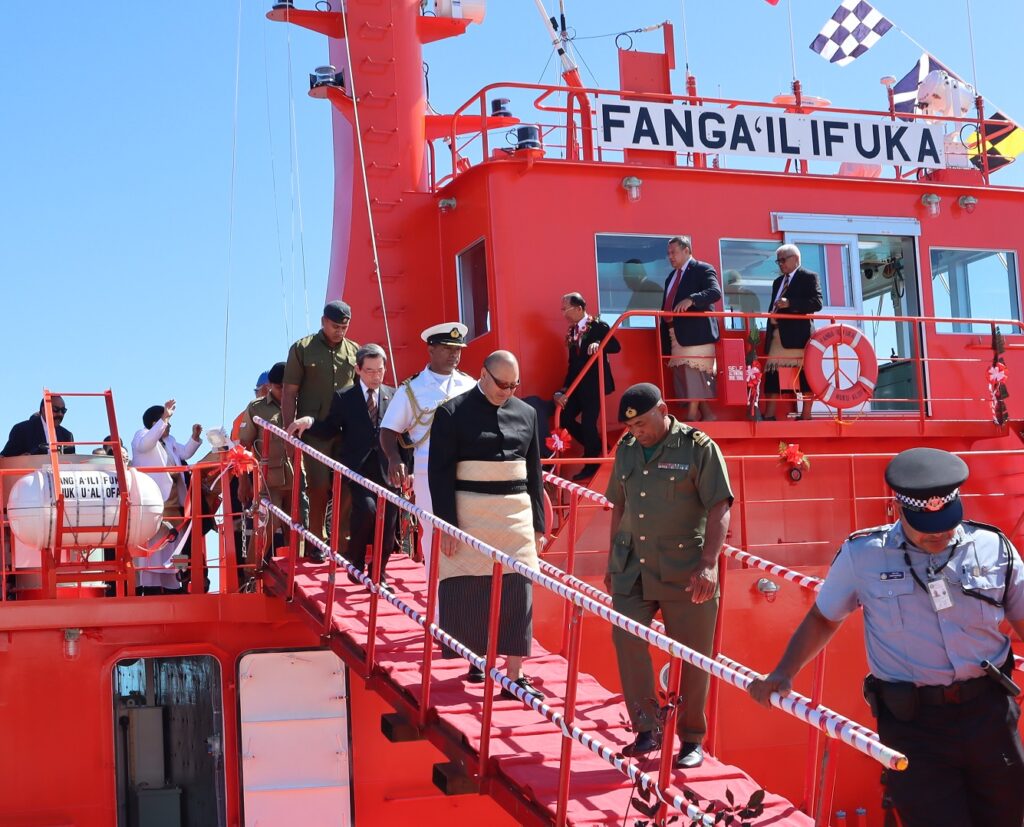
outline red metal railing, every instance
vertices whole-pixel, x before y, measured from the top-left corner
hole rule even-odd
[[[762,110],[811,114],[822,113],[857,116],[885,120],[925,121],[953,126],[957,130],[972,126],[979,133],[986,128],[995,136],[1008,125],[1003,121],[986,120],[980,107],[973,118],[934,117],[919,113],[896,113],[892,110],[880,111],[814,106],[801,102],[780,103],[699,96],[693,86],[684,95],[512,82],[497,82],[483,87],[456,110],[452,117],[449,133],[443,138],[450,149],[450,172],[438,177],[436,169],[430,170],[435,192],[469,168],[469,152],[479,146],[478,162],[489,160],[491,153],[491,131],[506,128],[507,119],[491,115],[487,101],[493,97],[512,97],[514,102],[535,93],[531,106],[541,117],[523,117],[520,122],[539,126],[545,138],[545,148],[563,151],[566,160],[617,162],[624,158],[623,150],[609,150],[597,145],[598,126],[587,122],[586,113],[596,111],[600,99],[620,101],[624,99],[657,103],[682,103],[693,106],[743,107]],[[677,165],[711,168],[704,159],[685,149],[667,153],[675,156]],[[919,176],[923,170],[912,165],[893,167],[893,177],[899,180]],[[811,175],[808,162],[787,163],[786,172]],[[989,171],[986,152],[981,151],[980,182],[989,185]],[[548,114],[562,116],[555,121],[545,120]],[[564,103],[551,103],[552,99],[563,96]],[[471,118],[477,128],[464,128]],[[558,141],[553,136],[558,134],[564,136]],[[765,158],[766,165],[775,159]]]
[[[916,419],[921,430],[928,421],[941,421],[932,413],[935,403],[974,403],[985,411],[989,410],[988,388],[981,384],[985,369],[992,364],[992,348],[979,347],[980,353],[951,359],[923,355],[921,346],[929,327],[941,324],[969,324],[989,326],[993,336],[998,327],[1011,327],[1016,334],[1024,333],[1024,322],[1015,320],[973,319],[957,317],[873,316],[822,313],[811,316],[814,321],[835,324],[842,322],[907,324],[913,326],[909,338],[912,344],[912,356],[889,361],[914,365],[916,397],[887,397],[876,402],[912,405],[917,410],[904,412],[896,410],[862,411],[854,416],[869,415],[874,419]],[[663,380],[665,363],[672,357],[661,354],[660,325],[662,320],[694,315],[652,310],[636,310],[622,313],[612,325],[595,353],[591,355],[565,393],[567,398],[573,394],[591,369],[602,362],[607,344],[633,318],[654,318],[654,328],[629,327],[629,331],[646,330],[654,337],[658,362],[650,380],[661,387],[665,400],[673,402],[687,402],[667,393]],[[930,365],[960,367],[968,365],[977,370],[979,393],[974,396],[947,397],[927,393]],[[794,318],[781,314],[745,313],[726,311],[715,311],[701,314],[709,318],[742,320],[744,329],[757,320]],[[599,429],[602,441],[602,454],[607,454],[609,421],[603,371],[597,368],[600,404]],[[554,416],[555,430],[560,427],[562,408],[556,405]],[[836,422],[848,422],[852,419],[841,410],[836,410]],[[1024,346],[1013,342],[1006,344],[1007,351],[1021,350]],[[754,360],[759,363],[765,363],[769,356],[758,354]],[[752,435],[756,435],[759,423],[751,420]],[[571,460],[590,462],[596,458],[584,457]],[[987,421],[982,418],[970,420],[960,417],[955,421]]]
[[[328,581],[332,580],[339,564],[362,583],[370,593],[370,610],[363,666],[368,676],[376,665],[377,606],[383,598],[423,628],[422,695],[419,708],[421,726],[430,707],[430,679],[433,642],[445,645],[485,672],[486,687],[477,773],[484,779],[491,773],[489,755],[494,684],[508,690],[561,730],[565,738],[588,748],[655,795],[664,807],[676,807],[693,819],[704,817],[677,791],[668,785],[673,755],[674,721],[666,722],[661,762],[657,780],[616,754],[614,750],[574,724],[574,703],[581,648],[580,629],[583,613],[591,613],[666,652],[670,659],[669,694],[678,694],[683,661],[744,690],[753,678],[729,665],[694,651],[652,629],[609,609],[610,597],[591,586],[580,588],[581,581],[543,561],[538,572],[359,475],[269,423],[257,418],[256,423],[303,454],[368,489],[377,496],[379,514],[388,502],[416,516],[423,527],[430,526],[436,542],[445,533],[493,560],[488,647],[485,654],[473,652],[432,622],[437,599],[437,554],[433,555],[428,579],[425,614],[377,584],[382,550],[380,529],[373,540],[370,576],[357,569],[322,540],[304,529],[301,522],[263,498],[261,508],[329,556]],[[495,667],[502,565],[509,568],[563,599],[566,604],[563,650],[567,658],[567,694],[565,710],[561,714],[527,693]],[[810,705],[803,699],[773,695],[771,703],[833,738],[839,739],[892,769],[905,768],[906,758],[884,746],[868,729],[820,705]],[[571,745],[563,746],[556,823],[564,824],[571,774]],[[604,498],[566,481],[557,482],[576,497],[601,505]],[[294,596],[296,556],[291,552],[286,559],[288,596]],[[328,589],[323,618],[332,617],[336,594]],[[574,549],[575,535],[570,531],[570,546]]]

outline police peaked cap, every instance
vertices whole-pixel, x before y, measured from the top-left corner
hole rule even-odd
[[[885,473],[886,482],[892,488],[907,523],[915,530],[925,533],[940,533],[954,529],[963,520],[963,506],[958,491],[969,475],[968,466],[962,459],[946,451],[932,448],[920,447],[901,452],[890,461]]]
[[[624,392],[620,400],[618,417],[620,422],[627,423],[634,418],[646,413],[656,406],[661,400],[661,392],[656,385],[649,383],[639,383],[631,386]]]
[[[330,301],[324,308],[322,315],[332,322],[340,324],[350,320],[352,315],[349,304],[341,300]]]

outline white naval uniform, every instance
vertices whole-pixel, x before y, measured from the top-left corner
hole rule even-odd
[[[435,409],[450,399],[475,387],[477,381],[461,371],[455,370],[449,375],[436,374],[425,367],[421,372],[402,383],[397,389],[380,424],[381,428],[390,430],[400,434],[407,433],[409,441],[414,444],[414,462],[413,487],[416,505],[424,510],[433,512],[428,479],[429,431]],[[430,526],[422,526],[421,545],[426,567],[429,572],[431,553],[432,530]],[[415,409],[410,393],[415,397]]]

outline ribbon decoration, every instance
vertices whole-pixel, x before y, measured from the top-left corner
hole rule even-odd
[[[810,461],[800,449],[798,443],[790,443],[780,442],[778,453],[781,461],[787,464],[790,468],[795,469],[803,468],[810,469]]]
[[[569,446],[571,437],[568,431],[564,427],[551,433],[545,440],[545,444],[549,451],[554,455],[560,455],[566,451]]]
[[[247,450],[242,444],[236,444],[222,455],[222,462],[225,467],[225,471],[236,476],[255,472],[259,466],[259,462],[251,450]]]
[[[987,374],[993,422],[998,425],[1003,425],[1008,421],[1009,417],[1005,400],[1009,395],[1006,383],[1008,376],[1008,369],[1001,354],[993,358],[993,364],[987,368]]]
[[[747,366],[745,378],[746,378],[748,408],[752,415],[756,410],[759,402],[760,384],[762,372],[758,364],[754,363]]]

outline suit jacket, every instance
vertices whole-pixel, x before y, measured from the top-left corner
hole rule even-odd
[[[0,455],[6,457],[25,455],[40,455],[48,453],[48,442],[46,437],[45,422],[39,414],[33,414],[29,419],[15,424],[10,431],[9,438]],[[73,436],[71,432],[58,424],[56,428],[56,441],[61,442],[73,442]],[[61,446],[60,453],[71,454],[75,453],[75,446],[71,445]]]
[[[711,265],[691,258],[683,272],[670,303],[672,308],[686,297],[690,298],[694,303],[687,312],[694,315],[677,317],[673,319],[662,319],[661,330],[662,352],[667,355],[670,351],[669,321],[679,345],[694,345],[712,343],[719,339],[718,319],[699,315],[709,310],[721,299],[722,294],[716,271]],[[665,306],[666,294],[676,271],[672,270],[666,277],[661,306]]]
[[[568,357],[568,367],[562,389],[567,389],[580,373],[590,357],[588,351],[590,344],[599,344],[609,332],[609,324],[591,316],[590,325],[580,337],[574,340],[573,335],[576,325],[570,327],[567,335]],[[619,353],[622,347],[615,337],[612,337],[604,349],[601,360],[603,364],[605,395],[612,393],[615,388],[613,376],[607,356],[611,353]],[[578,387],[576,393],[599,394],[599,380],[596,363],[590,369]]]
[[[393,387],[382,384],[377,393],[378,414],[376,423],[371,421],[362,384],[358,379],[355,384],[345,389],[334,392],[326,419],[316,421],[306,433],[327,438],[341,434],[341,442],[335,459],[355,471],[379,483],[386,479],[387,461],[379,441],[380,422],[395,392]]]
[[[809,315],[822,310],[823,302],[818,274],[802,268],[795,270],[784,295],[789,301],[789,307],[774,312],[795,316],[791,319],[776,319],[776,325],[769,324],[766,331],[765,346],[767,353],[776,329],[784,348],[800,348],[806,345],[813,332],[813,322]],[[771,296],[773,303],[784,278],[781,274],[773,283]]]

